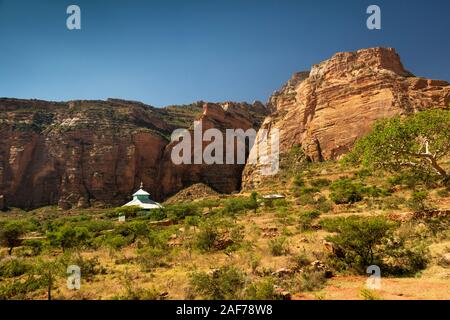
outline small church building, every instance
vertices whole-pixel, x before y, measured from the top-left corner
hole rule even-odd
[[[123,205],[123,207],[128,206],[137,206],[145,210],[158,209],[163,208],[163,206],[157,202],[154,201],[150,199],[150,194],[144,190],[143,189],[143,184],[141,181],[140,189],[133,194],[133,200]]]

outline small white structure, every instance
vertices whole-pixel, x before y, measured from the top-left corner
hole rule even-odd
[[[129,202],[122,206],[138,206],[145,210],[156,209],[164,208],[163,207],[163,206],[157,202],[154,201],[150,199],[150,194],[144,190],[143,189],[143,184],[141,181],[140,189],[131,196],[133,196],[133,200]]]
[[[271,194],[263,196],[263,199],[271,199],[269,200],[276,199],[284,199],[285,197],[285,195],[279,194]]]

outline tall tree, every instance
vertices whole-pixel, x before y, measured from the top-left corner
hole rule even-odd
[[[27,230],[27,223],[22,221],[8,221],[0,230],[0,239],[1,243],[9,248],[8,252],[11,256],[13,248],[19,246],[21,242],[20,238]]]
[[[449,183],[449,173],[441,163],[443,158],[450,155],[450,111],[439,109],[419,112],[404,118],[399,116],[377,122],[373,128],[372,132],[357,142],[353,151],[347,156],[346,160],[353,162],[361,162],[367,166],[386,169],[390,171],[397,172],[406,169],[422,174],[426,174],[433,175],[438,177],[447,184]]]

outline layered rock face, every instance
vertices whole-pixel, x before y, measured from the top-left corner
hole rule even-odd
[[[0,210],[7,206],[33,208],[56,203],[62,208],[124,204],[141,181],[154,199],[161,200],[195,183],[205,183],[217,191],[226,193],[254,187],[263,179],[261,166],[237,164],[173,164],[172,155],[176,142],[170,142],[172,131],[181,128],[189,129],[193,146],[193,120],[198,120],[202,133],[211,128],[217,128],[224,136],[227,129],[259,130],[259,137],[265,129],[270,134],[277,128],[280,133],[280,157],[287,153],[295,146],[301,146],[307,156],[314,161],[337,159],[350,150],[357,139],[368,133],[376,120],[429,108],[446,108],[450,102],[450,86],[447,82],[416,77],[404,68],[397,53],[393,49],[376,48],[347,53],[338,53],[330,59],[312,67],[311,71],[297,73],[269,99],[267,108],[260,103],[196,103],[191,105],[156,108],[136,102],[111,99],[104,101],[73,101],[60,103],[34,100],[0,99]],[[254,148],[245,152],[253,153],[259,149],[268,149],[257,138]],[[213,142],[203,141],[203,148]]]
[[[227,164],[226,159],[226,146],[227,140],[226,129],[241,129],[245,131],[252,128],[258,129],[268,112],[264,105],[260,103],[255,103],[251,106],[244,104],[227,103],[219,104],[206,103],[204,108],[204,112],[197,122],[198,130],[203,135],[209,129],[214,128],[220,130],[223,144],[221,164],[206,164],[205,160],[202,164],[195,164],[194,135],[193,128],[190,129],[191,151],[190,164],[175,165],[171,158],[173,149],[177,142],[170,143],[165,150],[164,156],[162,162],[162,177],[161,181],[164,194],[172,194],[180,190],[187,185],[185,181],[191,181],[202,182],[212,187],[216,190],[223,193],[230,193],[241,189],[241,178],[245,163],[238,164],[236,155],[232,164]],[[204,152],[206,147],[211,143],[204,141],[200,152]],[[237,144],[235,139],[233,145],[234,154],[237,155]],[[249,147],[247,142],[246,149],[246,155],[248,155]]]
[[[170,135],[176,128],[189,128],[198,116],[208,126],[258,128],[267,110],[260,102],[253,105],[232,103],[214,105],[199,103],[185,106],[162,108],[154,108],[140,103],[120,100],[96,101],[75,101],[60,103],[32,100],[0,99],[0,195],[7,206],[29,208],[52,204],[57,204],[62,208],[123,204],[142,181],[154,199],[159,200],[194,183],[204,182],[221,192],[230,192],[239,189],[243,166],[217,167],[213,173],[209,167],[185,165],[174,166],[170,162]]]
[[[396,51],[389,48],[374,48],[336,54],[332,58],[312,67],[311,71],[297,73],[279,90],[270,97],[267,107],[273,112],[265,120],[260,130],[278,128],[280,132],[280,154],[287,153],[294,145],[300,145],[308,157],[314,161],[338,159],[352,148],[356,140],[368,133],[376,120],[401,114],[405,114],[428,108],[444,108],[450,105],[450,85],[446,81],[432,80],[416,77],[404,68]],[[243,178],[243,188],[252,188],[263,179],[257,165],[248,165],[244,171]],[[254,149],[268,147],[256,144]]]

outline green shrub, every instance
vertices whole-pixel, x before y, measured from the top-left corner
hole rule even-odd
[[[147,237],[150,230],[149,225],[144,221],[133,221],[127,224],[130,232],[131,238],[131,242],[134,243],[138,238],[142,237],[146,238]]]
[[[0,277],[4,277],[7,278],[20,276],[26,273],[30,270],[31,270],[31,266],[22,259],[18,259],[14,258],[12,259],[6,259],[0,262]]]
[[[51,245],[59,247],[64,251],[69,248],[75,248],[87,245],[89,244],[93,237],[93,234],[85,227],[74,227],[70,225],[64,225],[56,231],[47,233],[47,237],[49,240]]]
[[[224,266],[209,273],[203,272],[196,272],[191,275],[190,279],[191,287],[194,293],[200,295],[203,299],[218,300],[232,300],[241,298],[245,283],[245,275],[235,267],[229,266]]]
[[[323,288],[323,287],[326,282],[325,272],[324,271],[314,270],[308,270],[308,271],[301,273],[296,279],[298,287],[298,290],[302,292],[307,291],[314,291]]]
[[[257,270],[261,263],[261,256],[258,255],[253,253],[250,253],[249,257],[248,255],[249,264],[251,268],[253,274],[255,274]]]
[[[272,202],[273,207],[279,208],[283,207],[285,208],[289,207],[290,204],[289,203],[286,199],[274,199]]]
[[[445,198],[445,197],[449,197],[450,196],[450,192],[448,188],[443,189],[439,190],[436,193],[437,196]]]
[[[317,178],[319,179],[315,179],[310,182],[313,187],[320,188],[326,187],[330,185],[331,183],[332,182],[328,179],[324,178]]]
[[[369,186],[363,188],[363,193],[369,197],[374,198],[382,197],[390,195],[390,192],[384,189],[382,189],[376,186]]]
[[[296,269],[301,269],[310,265],[312,261],[308,258],[304,252],[297,255],[292,256],[290,260],[294,264]]]
[[[43,240],[35,239],[28,239],[23,241],[23,245],[28,247],[31,248],[31,255],[36,256],[42,253],[45,243]]]
[[[302,205],[315,205],[316,203],[316,201],[313,195],[313,194],[308,193],[306,194],[302,194],[296,195],[298,203]]]
[[[118,300],[163,300],[163,297],[159,291],[155,287],[147,288],[141,288],[136,286],[130,275],[126,272],[123,279],[123,285],[126,292],[122,295],[115,298]]]
[[[315,202],[314,205],[315,209],[323,213],[327,213],[331,211],[333,209],[333,205],[331,201],[327,200],[324,196],[320,196]]]
[[[145,213],[144,217],[152,221],[158,221],[163,220],[167,218],[167,216],[166,211],[165,213],[163,209],[154,209],[150,210],[146,213]]]
[[[106,230],[110,230],[114,228],[114,224],[112,221],[100,220],[88,220],[90,221],[86,221],[79,223],[75,225],[79,227],[84,227],[88,229],[91,233],[98,234]]]
[[[274,280],[271,278],[265,278],[254,283],[248,286],[245,291],[245,298],[251,300],[281,300],[283,299],[282,295],[276,292],[275,287]]]
[[[402,198],[395,196],[390,196],[383,199],[379,206],[381,210],[393,210],[398,209],[401,204],[404,203],[405,200]]]
[[[365,168],[358,170],[355,174],[355,176],[361,179],[365,179],[367,177],[372,176],[372,172],[371,170],[367,168]]]
[[[177,221],[181,220],[188,216],[197,216],[201,214],[201,208],[198,204],[194,203],[184,203],[180,204],[172,205],[164,207],[164,212],[170,217],[174,220]]]
[[[142,267],[144,272],[148,272],[153,271],[154,268],[159,267],[167,267],[170,256],[167,253],[166,249],[157,248],[148,246],[138,250],[138,261]]]
[[[14,247],[18,246],[21,242],[20,237],[24,235],[29,229],[29,223],[25,221],[10,221],[5,223],[2,227],[0,231],[0,241],[4,246],[8,247],[8,252],[10,256]]]
[[[353,182],[347,178],[342,178],[333,182],[330,186],[330,190],[332,191],[330,195],[331,200],[337,204],[349,204],[361,201],[363,199],[364,189],[362,184]]]
[[[119,249],[129,244],[129,240],[128,242],[127,239],[121,235],[119,235],[111,234],[106,236],[102,239],[102,243],[103,245],[112,249]]]
[[[198,227],[200,223],[200,217],[196,216],[189,216],[185,218],[184,223],[187,229],[191,227]]]
[[[421,239],[414,235],[415,231],[414,228],[407,229],[402,226],[400,229],[390,235],[385,239],[384,244],[381,249],[383,253],[384,258],[382,262],[384,273],[399,276],[413,276],[419,271],[425,269],[429,260],[429,243]]]
[[[305,184],[304,180],[303,180],[301,175],[296,175],[294,178],[293,182],[295,186],[301,187],[305,186]]]
[[[287,239],[284,237],[277,237],[279,238],[271,239],[269,242],[269,249],[272,255],[275,256],[280,256],[288,253],[289,251],[287,244]]]
[[[234,215],[240,213],[245,212],[249,210],[254,210],[255,212],[258,207],[257,200],[257,195],[256,193],[252,193],[249,198],[233,198],[227,199],[224,204],[223,212],[226,214]]]
[[[436,179],[429,175],[418,172],[413,172],[407,171],[396,174],[388,179],[389,184],[392,186],[396,186],[405,187],[409,189],[414,190],[419,186],[434,187],[436,186]]]
[[[343,252],[343,257],[340,257],[347,265],[364,274],[366,266],[374,264],[380,265],[382,261],[382,252],[380,252],[379,247],[383,240],[395,226],[395,224],[382,217],[376,217],[364,218],[355,216],[345,218],[325,219],[321,221],[322,227],[328,231],[337,233],[335,235],[325,238],[331,242]]]
[[[75,265],[81,268],[82,275],[83,279],[90,280],[96,275],[101,274],[105,274],[106,270],[100,263],[98,257],[87,258],[82,256],[80,253],[75,253],[68,258],[65,262],[66,265]]]
[[[361,289],[360,294],[360,295],[363,300],[382,300],[377,294],[377,293],[372,290],[364,288],[365,289]]]
[[[320,214],[321,213],[316,210],[310,210],[312,211],[308,211],[300,213],[299,218],[299,226],[298,226],[301,231],[305,231],[312,230],[313,228],[313,222],[317,220],[318,217],[319,219]]]
[[[123,215],[125,215],[126,218],[133,218],[137,216],[140,211],[143,209],[138,206],[122,206],[124,207],[119,207],[114,210],[116,214],[117,217]]]
[[[129,287],[130,288],[126,288],[126,291],[124,295],[117,297],[118,300],[141,300],[145,301],[158,300],[164,300],[164,297],[162,296],[160,291],[153,287],[149,288]]]
[[[4,282],[0,283],[0,300],[12,300],[10,299],[21,300],[26,299],[28,294],[42,288],[46,285],[41,279],[33,276],[28,276],[24,281]]]
[[[214,224],[206,222],[201,225],[200,230],[196,236],[195,247],[203,251],[210,251],[214,248],[214,244],[215,242],[219,237],[219,232],[217,228]]]
[[[429,232],[431,238],[435,238],[438,240],[444,240],[450,238],[450,219],[445,216],[438,217],[440,216],[430,216],[424,215],[426,216],[416,221],[419,223],[423,223],[426,227]],[[421,234],[425,233],[422,230]]]
[[[168,243],[170,238],[173,233],[171,229],[170,228],[164,229],[158,229],[154,228],[156,229],[151,229],[149,233],[148,234],[148,243],[150,247],[162,249],[167,249],[168,247]]]
[[[317,187],[301,187],[295,190],[295,195],[298,196],[308,194],[313,194],[321,192],[319,191],[321,190]]]
[[[430,209],[430,205],[428,203],[429,196],[428,192],[424,191],[414,191],[411,198],[408,202],[407,204],[410,209],[416,211],[425,211],[429,209]]]
[[[203,208],[208,208],[209,212],[211,212],[213,208],[220,206],[220,200],[216,199],[204,199],[200,201],[199,200],[198,205]]]

